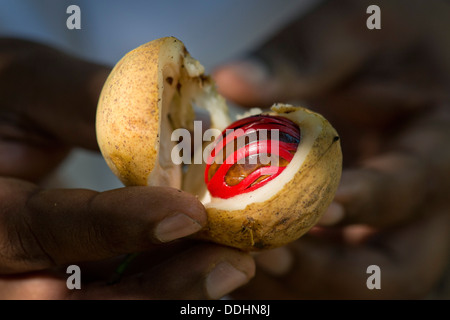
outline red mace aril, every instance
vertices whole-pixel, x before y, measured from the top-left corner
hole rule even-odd
[[[207,223],[194,237],[247,251],[258,251],[283,246],[301,237],[317,223],[332,201],[338,187],[342,171],[342,156],[339,135],[327,119],[309,109],[280,102],[273,105],[268,112],[273,116],[251,117],[237,122],[229,128],[246,128],[252,127],[257,132],[257,126],[277,129],[276,134],[257,137],[247,134],[249,142],[241,147],[237,137],[219,134],[217,149],[211,152],[211,143],[198,155],[209,157],[207,172],[204,164],[194,163],[184,166],[176,164],[171,157],[177,142],[171,140],[171,132],[176,128],[191,129],[191,119],[196,119],[193,104],[206,110],[210,116],[210,128],[224,130],[230,122],[226,100],[217,93],[214,81],[205,73],[202,64],[193,58],[179,39],[167,36],[142,45],[126,54],[113,68],[104,85],[98,102],[96,118],[96,135],[101,152],[106,162],[117,177],[127,186],[167,186],[179,189],[197,196],[206,209]],[[260,159],[265,153],[276,159],[269,165]],[[236,145],[239,152],[224,150],[228,139],[230,150]],[[272,141],[280,143],[273,151]],[[255,163],[239,163],[238,157],[242,160]],[[205,174],[210,192],[206,189]],[[227,164],[227,156],[231,162],[231,166]]]
[[[224,199],[230,198],[234,196],[253,191],[261,187],[281,174],[292,159],[300,142],[300,129],[293,121],[280,116],[258,115],[239,120],[227,127],[217,139],[206,163],[205,176],[205,181],[211,196]]]

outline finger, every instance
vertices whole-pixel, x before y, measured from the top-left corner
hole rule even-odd
[[[206,214],[203,206],[193,195],[168,187],[129,187],[100,193],[88,190],[43,190],[22,181],[4,178],[0,180],[1,199],[0,232],[0,245],[2,252],[0,259],[0,273],[11,273],[42,269],[57,265],[78,261],[97,260],[127,253],[143,251],[156,244],[171,241],[194,233],[202,228],[206,222]]]
[[[278,278],[270,275],[257,266],[255,276],[248,284],[243,286],[231,294],[231,298],[238,300],[297,300],[303,298],[298,293],[285,286]],[[305,299],[309,299],[307,295]]]
[[[3,276],[0,277],[0,300],[52,300],[65,299],[67,296],[69,291],[66,284],[67,277],[47,270],[47,271],[32,272]]]
[[[219,299],[248,282],[254,275],[254,262],[250,255],[230,248],[207,244],[202,244],[191,248],[181,254],[177,255],[161,264],[142,273],[125,277],[119,283],[109,286],[102,282],[88,285],[83,289],[73,293],[69,298],[80,299],[189,299]]]
[[[2,133],[2,126],[0,123],[0,176],[8,176],[35,182],[40,180],[56,168],[64,159],[69,151],[68,147],[61,144],[53,139],[46,141],[32,142],[28,140],[22,140],[18,137],[7,136]]]
[[[354,245],[321,238],[305,237],[289,246],[294,262],[291,269],[283,274],[272,274],[269,269],[258,269],[255,278],[246,286],[236,292],[238,298],[271,299],[285,296],[294,299],[422,299],[429,293],[439,280],[446,268],[450,246],[449,219],[446,207],[432,209],[431,213],[410,224],[381,233],[373,234],[362,244]],[[371,264],[380,267],[381,290],[370,290],[367,286],[367,281],[371,274],[366,271]],[[345,230],[346,237],[365,237],[360,230],[353,230],[360,235],[354,235],[352,230]]]
[[[333,201],[319,220],[318,225],[327,226],[336,224],[341,221],[344,217],[345,211],[344,212],[344,207],[340,204],[334,201]]]
[[[385,143],[397,152],[389,152],[376,157],[369,157],[360,168],[349,170],[344,170],[339,188],[336,194],[335,200],[343,209],[346,222],[361,222],[379,226],[384,226],[399,223],[410,218],[419,210],[428,203],[445,200],[449,186],[450,168],[450,153],[447,147],[450,131],[448,126],[450,110],[446,104],[436,107],[427,115],[417,119],[396,136],[392,137],[391,143]]]
[[[383,28],[375,33],[365,27],[361,14],[370,4],[359,1],[344,1],[337,4],[329,0],[305,16],[301,16],[276,34],[247,58],[226,64],[215,71],[214,76],[220,92],[229,99],[241,105],[252,107],[267,107],[276,102],[308,99],[324,95],[345,80],[353,76],[381,52],[391,52],[407,47],[417,40],[419,32],[412,23],[414,20],[408,9],[399,7],[390,3],[385,4],[385,14],[383,18]],[[355,27],[362,24],[364,27]]]
[[[428,178],[428,168],[420,161],[411,155],[399,153],[390,153],[368,160],[362,168],[343,170],[341,181],[335,196],[335,201],[338,205],[336,210],[342,210],[343,221],[347,223],[365,223],[379,227],[392,225],[400,223],[413,217],[421,207],[428,194],[423,190]]]
[[[429,194],[429,201],[432,202],[444,200],[448,199],[448,191],[450,188],[450,148],[448,148],[448,142],[450,138],[450,99],[445,102],[434,106],[432,113],[419,119],[415,123],[398,135],[393,142],[393,148],[403,150],[421,160],[423,164],[428,167],[428,174],[427,183],[423,185],[423,192]]]
[[[429,216],[419,219],[413,223],[381,233],[376,234],[366,240],[365,245],[332,245],[328,242],[314,241],[299,243],[294,248],[295,261],[298,262],[296,275],[297,282],[303,280],[304,287],[299,289],[302,294],[308,294],[306,288],[315,288],[316,294],[326,298],[351,299],[357,298],[362,299],[382,298],[389,299],[411,299],[424,298],[440,278],[448,261],[449,235],[448,215],[442,207],[439,212],[432,212]],[[369,290],[366,283],[369,276],[367,269],[371,264],[380,267],[381,273],[381,290]],[[300,274],[309,274],[308,280],[303,278]],[[319,277],[326,277],[327,281],[318,281]],[[354,237],[350,233],[345,237]]]
[[[109,71],[109,68],[74,57],[53,48],[41,44],[19,39],[0,38],[0,94],[2,98],[0,105],[2,112],[0,117],[13,115],[21,121],[27,120],[33,123],[33,130],[41,134],[49,135],[66,144],[79,146],[91,149],[98,149],[95,134],[95,119],[96,107],[100,91]]]
[[[259,267],[273,275],[282,275],[288,272],[292,267],[294,261],[291,253],[288,248],[284,247],[281,247],[273,249],[264,251],[255,255],[255,260],[258,266]]]
[[[117,299],[219,299],[245,283],[254,276],[254,262],[251,256],[242,252],[229,248],[207,244],[200,244],[182,252],[171,250],[172,258],[156,262],[147,261],[142,265],[138,273],[132,273],[123,278],[120,282],[112,285],[105,279],[94,281],[89,280],[89,272],[84,264],[80,264],[81,290],[68,290],[66,283],[67,278],[64,274],[60,274],[50,271],[32,272],[21,274],[0,277],[0,298],[12,300],[35,299],[41,300],[46,299]],[[103,268],[103,275],[109,270],[106,264],[100,264]]]

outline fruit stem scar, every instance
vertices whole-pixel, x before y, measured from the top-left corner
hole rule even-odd
[[[250,217],[245,218],[247,219],[242,225],[242,230],[243,232],[247,232],[248,231],[250,235],[251,246],[254,246],[255,242],[254,243],[253,229],[254,223],[254,219]]]
[[[254,241],[253,232],[251,228],[250,229],[250,234],[251,246],[254,246],[255,242]]]

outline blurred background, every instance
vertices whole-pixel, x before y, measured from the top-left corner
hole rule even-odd
[[[130,1],[116,0],[0,0],[0,37],[16,37],[29,39],[48,44],[88,60],[112,66],[125,54],[138,46],[154,39],[166,36],[175,36],[184,42],[193,57],[199,60],[205,67],[208,73],[216,66],[242,54],[261,43],[294,18],[305,12],[321,1],[315,0],[245,0],[210,1],[204,0],[183,1],[179,0],[155,1],[136,0]],[[121,182],[112,174],[99,154],[82,150],[74,150],[60,168],[48,181],[49,186],[56,186],[88,188],[101,191],[122,186]],[[81,29],[69,30],[65,24],[71,14],[65,12],[70,5],[78,5],[81,12]]]
[[[386,28],[381,32],[367,32],[365,21],[369,15],[363,10],[369,1],[348,1],[359,5],[356,19],[349,21],[344,2],[328,0],[336,6],[319,19],[308,17],[307,29],[303,24],[296,24],[297,19],[306,15],[326,1],[322,0],[238,0],[217,1],[199,0],[184,1],[180,0],[153,1],[137,0],[0,0],[0,37],[12,37],[28,39],[46,44],[82,58],[112,67],[129,51],[152,40],[167,36],[174,36],[182,40],[193,57],[200,61],[209,74],[217,67],[249,53],[264,44],[266,49],[278,42],[268,41],[282,29],[298,31],[302,38],[287,34],[288,45],[281,41],[290,58],[296,61],[302,59],[306,80],[289,92],[291,98],[313,81],[320,72],[332,78],[332,71],[342,71],[347,61],[350,72],[336,82],[325,96],[320,90],[314,106],[326,106],[329,110],[327,117],[331,123],[338,125],[344,148],[344,159],[352,159],[351,149],[358,146],[353,140],[376,142],[375,147],[384,147],[391,131],[377,129],[383,139],[375,141],[367,123],[376,122],[377,111],[383,111],[392,116],[393,131],[399,129],[408,118],[396,117],[395,103],[387,104],[384,98],[403,98],[407,108],[420,103],[440,77],[448,78],[450,69],[450,0],[425,1],[421,0],[397,1],[384,0],[383,4],[400,4],[401,11],[390,17],[392,29]],[[45,184],[50,187],[85,188],[101,191],[122,187],[122,183],[114,176],[99,153],[75,149]],[[396,52],[395,47],[408,40],[408,29],[421,29],[425,24],[426,28],[420,32],[421,46],[412,48],[417,50]],[[66,9],[71,5],[77,5],[81,11],[81,29],[68,30],[66,22],[71,15]],[[450,297],[450,269],[445,278],[437,286],[441,296]],[[383,9],[381,19],[382,26],[389,21],[389,9]],[[372,108],[372,115],[364,108],[358,109],[358,99]],[[351,65],[362,51],[360,66]],[[440,192],[448,192],[448,179],[438,177],[447,182]],[[413,256],[417,248],[409,248],[407,257]],[[406,277],[409,265],[398,275]],[[322,77],[315,84],[322,90]],[[315,58],[324,65],[314,65]],[[435,247],[425,248],[431,253]],[[313,270],[299,274],[313,274]],[[412,28],[404,28],[405,22]],[[387,45],[383,40],[387,33]],[[447,100],[449,89],[444,95]],[[293,27],[285,29],[292,22]],[[428,275],[424,271],[422,279]],[[367,143],[369,149],[374,145]],[[395,19],[400,16],[406,19]]]

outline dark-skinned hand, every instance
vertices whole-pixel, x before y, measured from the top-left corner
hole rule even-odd
[[[217,69],[214,75],[221,93],[240,106],[265,108],[276,102],[298,104],[323,114],[340,133],[344,159],[342,180],[334,200],[318,227],[288,246],[257,255],[257,276],[246,286],[233,295],[239,298],[290,299],[370,299],[374,298],[393,299],[427,298],[439,284],[448,265],[450,248],[450,202],[448,196],[450,176],[450,142],[449,55],[450,41],[444,30],[450,30],[450,5],[442,1],[430,1],[422,5],[411,5],[403,1],[326,1],[310,13],[294,21],[247,57],[227,64]],[[366,7],[377,3],[381,10],[381,30],[366,29]],[[369,276],[366,269],[371,265],[379,265],[381,273],[381,289],[369,290],[365,283]]]
[[[44,189],[39,184],[64,158],[73,147],[97,150],[95,131],[95,115],[98,96],[109,71],[106,67],[81,60],[44,45],[17,39],[0,39],[0,299],[218,299],[249,280],[254,275],[254,263],[250,255],[232,249],[185,239],[201,229],[206,223],[206,214],[203,206],[194,196],[169,187],[128,187],[102,192],[78,189]],[[81,271],[81,289],[69,290],[66,285],[67,278],[66,267],[73,264],[78,265]],[[115,276],[115,270],[128,253],[142,252],[132,263],[119,282],[110,283]]]

